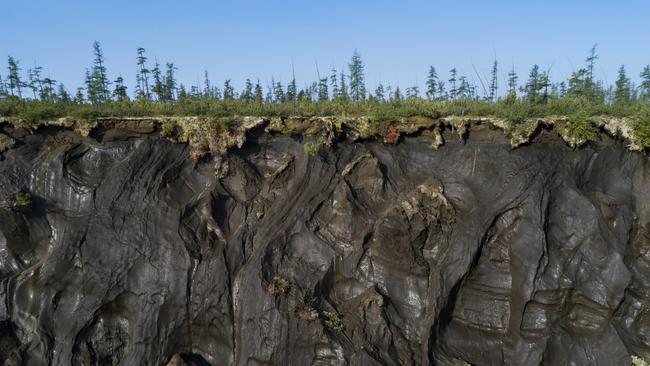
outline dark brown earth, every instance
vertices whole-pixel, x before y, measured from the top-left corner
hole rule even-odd
[[[628,151],[622,142],[603,138],[573,151],[554,132],[542,130],[531,144],[513,150],[504,135],[486,128],[471,130],[465,142],[447,133],[445,145],[433,152],[429,136],[402,137],[396,146],[375,142],[338,142],[309,157],[300,138],[250,131],[245,145],[221,158],[191,159],[189,147],[149,134],[97,131],[85,138],[63,128],[49,127],[32,134],[11,133],[17,144],[0,154],[0,348],[0,364],[11,365],[459,365],[629,365],[631,355],[650,357],[650,162],[646,154]],[[20,192],[31,193],[31,206],[11,204]]]

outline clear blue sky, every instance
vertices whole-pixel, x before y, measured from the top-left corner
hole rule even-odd
[[[5,1],[2,5],[2,37],[0,41],[0,73],[6,77],[6,56],[11,55],[19,59],[24,70],[37,61],[56,80],[65,83],[69,90],[81,85],[85,68],[92,63],[92,42],[97,39],[103,46],[110,78],[123,74],[132,92],[135,75],[135,49],[145,47],[151,59],[174,62],[179,68],[178,79],[187,85],[198,83],[202,78],[202,70],[208,69],[214,85],[230,77],[239,89],[246,78],[259,78],[264,85],[273,77],[285,82],[290,79],[292,61],[300,87],[316,78],[316,61],[322,74],[333,67],[345,67],[354,49],[358,49],[366,66],[366,82],[371,89],[380,81],[404,88],[416,84],[423,85],[428,65],[434,65],[445,78],[454,65],[471,79],[476,77],[472,64],[483,74],[488,74],[495,53],[501,65],[501,82],[512,64],[524,80],[531,65],[538,62],[543,69],[551,67],[552,80],[566,78],[573,69],[581,66],[591,45],[597,43],[600,56],[597,72],[600,78],[613,82],[619,65],[624,63],[634,81],[642,67],[650,62],[650,0],[610,1],[594,0],[494,1],[385,1],[381,0],[345,1],[287,1],[253,0],[244,1],[166,0],[149,1],[133,0],[27,0],[22,1]]]

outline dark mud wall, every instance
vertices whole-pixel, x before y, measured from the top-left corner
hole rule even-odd
[[[533,144],[514,150],[494,131],[472,132],[467,142],[451,139],[437,151],[432,151],[430,138],[411,137],[394,146],[377,143],[342,143],[308,157],[301,142],[286,136],[251,135],[243,149],[232,151],[224,161],[189,159],[188,147],[153,136],[109,136],[85,138],[57,129],[19,138],[17,146],[1,154],[0,169],[0,291],[0,361],[8,365],[159,365],[163,364],[232,365],[474,365],[529,364],[628,365],[630,355],[650,356],[650,164],[646,155],[626,151],[621,142],[604,141],[573,151],[555,138],[539,136]],[[21,190],[33,195],[30,208],[8,204]]]

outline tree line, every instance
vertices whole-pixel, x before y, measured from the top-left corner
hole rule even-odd
[[[332,69],[327,76],[318,74],[318,79],[299,89],[295,76],[285,85],[274,79],[264,87],[259,80],[246,79],[242,90],[236,90],[231,79],[226,79],[220,86],[212,83],[206,70],[201,85],[185,85],[176,79],[177,66],[170,62],[160,64],[156,59],[152,63],[144,48],[137,48],[135,58],[136,82],[130,93],[122,75],[111,80],[108,75],[103,51],[99,42],[93,42],[93,62],[85,71],[85,84],[72,91],[49,76],[45,77],[41,65],[28,68],[24,74],[19,60],[9,55],[7,72],[4,76],[0,72],[0,102],[14,104],[18,101],[31,102],[42,102],[53,105],[81,106],[101,106],[118,103],[122,105],[137,103],[144,105],[164,105],[165,113],[174,113],[174,106],[194,101],[219,103],[220,108],[231,108],[227,113],[258,111],[262,113],[276,105],[284,105],[304,108],[314,103],[342,106],[344,110],[363,112],[378,105],[389,104],[394,108],[403,102],[426,101],[474,106],[463,112],[472,113],[471,108],[482,110],[487,105],[505,106],[519,104],[542,106],[569,100],[593,107],[628,106],[650,101],[650,65],[645,67],[640,74],[640,85],[635,85],[628,76],[624,66],[620,66],[615,84],[609,86],[595,77],[594,72],[598,56],[596,45],[591,48],[582,67],[572,73],[568,79],[557,82],[551,81],[550,71],[534,64],[523,83],[513,67],[507,72],[506,90],[499,92],[500,63],[496,60],[492,63],[489,76],[485,77],[476,72],[477,82],[453,68],[443,78],[433,65],[428,68],[424,93],[415,85],[402,90],[396,87],[379,83],[374,90],[368,90],[365,83],[364,64],[359,53],[355,49],[346,70]],[[12,114],[21,107],[0,107],[0,114]],[[260,106],[256,110],[249,106]]]

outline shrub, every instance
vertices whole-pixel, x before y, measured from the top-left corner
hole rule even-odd
[[[11,208],[18,209],[25,209],[31,207],[32,201],[32,199],[31,194],[24,192],[19,192],[10,198],[8,203]]]
[[[317,319],[319,315],[317,310],[312,307],[304,305],[305,306],[301,305],[302,306],[298,306],[295,310],[295,314],[296,316],[299,320],[308,321],[313,321]]]
[[[160,133],[161,137],[176,137],[180,133],[180,129],[178,125],[176,123],[168,121],[164,121],[161,126],[161,128]]]
[[[571,115],[568,119],[565,126],[569,137],[576,139],[583,139],[588,141],[592,141],[596,139],[596,134],[594,130],[594,124],[592,119],[586,113],[582,112],[578,112],[578,113]]]
[[[275,276],[272,280],[267,287],[267,292],[271,295],[277,297],[281,296],[287,293],[290,287],[290,282],[285,278],[279,276]]]
[[[332,332],[338,333],[343,331],[344,327],[342,320],[339,314],[334,310],[324,310],[322,314],[323,318],[322,320],[324,327],[328,330]]]
[[[650,107],[645,107],[640,110],[636,115],[632,125],[634,138],[640,145],[646,148],[650,148]]]
[[[304,150],[306,154],[310,156],[314,156],[320,146],[319,144],[311,142],[308,142],[304,144]]]
[[[304,297],[299,303],[296,307],[294,311],[295,315],[299,320],[308,321],[313,321],[319,318],[319,314],[317,310],[316,310],[314,305],[315,301],[314,297],[313,297],[311,292],[307,292]]]

